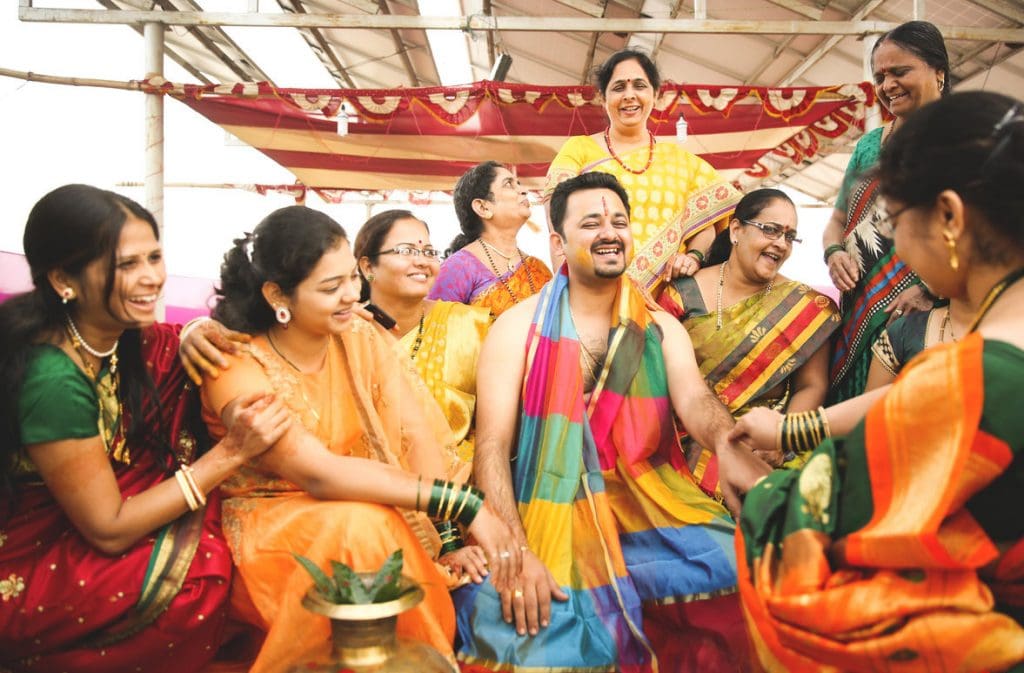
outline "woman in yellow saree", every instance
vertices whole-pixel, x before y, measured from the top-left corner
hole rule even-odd
[[[420,381],[395,356],[391,339],[352,312],[358,297],[356,263],[341,226],[325,215],[298,205],[273,212],[227,254],[221,271],[220,299],[212,315],[224,324],[254,334],[248,353],[229,358],[231,367],[203,383],[204,410],[213,433],[220,434],[220,420],[230,418],[238,396],[261,390],[274,392],[291,410],[296,421],[259,461],[250,462],[224,486],[224,526],[237,571],[232,597],[234,614],[267,634],[251,671],[283,671],[328,644],[328,623],[303,609],[299,600],[311,583],[291,555],[297,552],[325,568],[330,560],[344,561],[358,571],[376,569],[396,548],[404,551],[404,572],[420,582],[426,594],[424,602],[398,618],[398,635],[427,642],[450,658],[454,633],[454,610],[448,594],[449,577],[434,563],[441,541],[426,516],[440,518],[432,484],[442,484],[445,492],[471,493],[466,486],[444,480],[452,465],[443,448],[450,435],[446,422]],[[489,555],[490,571],[497,581],[516,572],[520,556],[505,526],[481,499],[478,509],[469,496],[457,520],[466,526]]]
[[[568,138],[550,165],[544,190],[545,202],[559,182],[586,172],[599,171],[613,174],[627,191],[632,209],[630,220],[634,244],[634,257],[627,272],[643,287],[651,288],[662,275],[669,280],[680,275],[692,275],[701,267],[717,231],[724,228],[741,194],[721,178],[711,165],[674,142],[658,142],[646,125],[657,98],[661,81],[657,68],[648,55],[640,51],[626,49],[613,54],[595,73],[594,87],[601,95],[610,125],[603,133]]]
[[[710,265],[691,276],[682,276],[667,284],[657,297],[660,305],[683,322],[691,339],[703,377],[736,418],[757,406],[766,406],[781,411],[799,412],[817,408],[824,401],[828,384],[828,340],[839,324],[839,313],[832,300],[804,284],[781,276],[778,272],[798,242],[796,209],[787,195],[777,189],[760,189],[743,196],[728,229],[717,238],[709,256]],[[720,498],[717,462],[713,454],[686,438],[682,441],[690,468],[703,491]],[[798,461],[797,455],[785,456],[785,461]],[[773,460],[778,467],[783,460]]]
[[[967,300],[979,308],[967,333],[957,343],[934,345],[912,360],[892,385],[827,409],[823,418],[839,436],[821,443],[800,472],[774,472],[747,494],[737,543],[742,597],[760,666],[769,671],[1016,671],[1024,661],[1024,527],[1020,517],[1024,423],[1017,401],[1024,376],[1024,215],[1024,103],[997,94],[974,92],[948,96],[913,113],[887,144],[880,158],[879,179],[887,204],[886,226],[892,231],[897,253],[937,294]],[[764,448],[789,435],[789,416],[780,421],[765,410],[753,410],[733,432]]]

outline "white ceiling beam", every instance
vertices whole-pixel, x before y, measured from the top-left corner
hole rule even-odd
[[[823,58],[843,39],[844,35],[835,34],[826,39],[798,65],[780,80],[779,86],[789,86]],[[852,17],[850,23],[858,23],[868,14],[882,4],[885,0],[870,0],[862,5]],[[887,32],[886,29],[878,32]]]
[[[557,3],[571,8],[592,17],[598,18],[603,16],[605,10],[606,2],[602,2],[599,4],[595,4],[586,0],[556,0]]]
[[[1024,24],[1024,10],[1019,2],[1011,2],[1008,0],[969,0],[973,4],[979,6],[993,13],[1016,22]]]
[[[446,17],[407,15],[271,14],[177,11],[93,10],[39,8],[23,5],[19,9],[19,19],[30,22],[102,24],[131,24],[152,22],[167,25],[198,26],[225,26],[413,30],[432,29],[465,31],[566,32],[666,33],[816,35],[855,36],[886,32],[896,27],[897,23],[872,21],[804,21],[700,20],[657,18],[583,18],[540,16],[475,16]],[[1024,42],[1024,29],[938,26],[945,39],[1014,42]]]
[[[770,3],[802,15],[813,20],[820,20],[823,14],[823,10],[817,7],[812,6],[800,0],[768,0]]]

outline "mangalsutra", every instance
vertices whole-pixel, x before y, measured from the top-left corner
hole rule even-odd
[[[641,175],[647,171],[651,166],[653,162],[654,147],[656,143],[655,136],[648,129],[649,141],[649,154],[647,162],[643,169],[636,170],[626,165],[623,161],[617,154],[612,146],[609,129],[606,128],[604,134],[605,143],[613,159],[625,170],[636,175]]]
[[[425,312],[421,312],[416,335],[410,354],[410,360],[415,361],[416,356],[422,345],[424,328],[424,324]]]
[[[489,243],[481,237],[477,238],[485,249],[496,253],[506,260],[508,271],[512,271],[514,269],[514,265],[513,261],[514,257],[512,254],[506,254],[500,249]],[[519,254],[520,260],[522,260],[522,254],[517,247],[515,252]]]
[[[953,342],[957,342],[958,340],[953,331],[951,320],[950,309],[947,305],[947,310],[940,326],[938,343],[945,343],[945,333],[948,325],[950,337]]]
[[[88,353],[96,356],[95,352],[84,343],[69,317],[67,323],[67,332],[72,345],[82,364],[88,377],[95,384],[98,409],[98,427],[101,439],[109,454],[117,461],[127,465],[131,465],[131,456],[126,444],[126,439],[120,431],[123,414],[123,408],[118,392],[118,358],[115,347],[109,352],[110,362],[106,376],[99,376],[86,355]]]
[[[723,325],[722,314],[723,291],[725,276],[725,270],[728,263],[727,261],[720,266],[720,270],[716,296],[716,331],[720,331]],[[771,293],[774,282],[774,277],[768,283],[763,292],[765,296]]]
[[[504,287],[511,297],[514,303],[518,303],[520,299],[515,293],[503,275],[499,271],[490,253],[489,246],[482,238],[478,238],[493,272]],[[516,248],[526,272],[528,284],[531,292],[531,296],[536,293],[531,270],[520,250]],[[508,271],[512,271],[511,265]]]

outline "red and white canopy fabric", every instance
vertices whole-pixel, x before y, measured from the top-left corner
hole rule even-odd
[[[269,84],[179,85],[155,78],[142,83],[144,91],[170,94],[291,171],[302,186],[315,190],[328,200],[339,200],[338,190],[405,191],[450,190],[463,171],[484,160],[495,160],[516,167],[521,180],[529,189],[540,189],[550,161],[569,136],[600,132],[608,123],[591,86],[549,87],[485,81],[466,86],[381,90],[314,90],[276,89]],[[676,121],[682,112],[689,125],[686,147],[709,162],[743,190],[775,177],[791,166],[814,161],[863,134],[866,111],[876,103],[873,89],[867,82],[837,86],[780,88],[665,84],[648,124],[661,142],[675,142]],[[335,118],[343,108],[349,113],[348,135],[338,136]]]

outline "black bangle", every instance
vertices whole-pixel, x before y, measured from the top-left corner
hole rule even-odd
[[[826,247],[824,251],[824,260],[827,265],[828,261],[832,254],[842,251],[845,251],[845,246],[841,244],[833,244]]]

